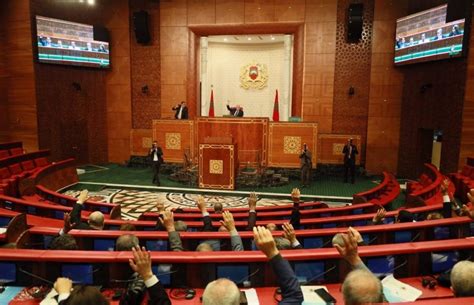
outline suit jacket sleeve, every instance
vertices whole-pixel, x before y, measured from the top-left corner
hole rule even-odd
[[[148,305],[170,305],[172,304],[163,286],[160,282],[159,282],[154,285],[150,287],[147,288],[149,295]]]
[[[303,301],[303,294],[298,281],[295,274],[287,260],[286,260],[279,254],[270,260],[270,264],[277,278],[277,281],[281,289],[282,293],[282,301],[278,303],[281,305],[300,305]]]
[[[70,214],[70,222],[73,224],[79,225],[81,222],[81,213],[83,206],[84,205],[78,204],[76,203],[73,208]]]
[[[203,231],[205,232],[212,232],[213,230],[212,221],[210,216],[208,215],[203,217],[203,225],[204,223]]]
[[[248,225],[246,229],[248,231],[252,231],[256,224],[257,216],[257,212],[249,212],[248,221]]]
[[[239,234],[237,232],[237,235],[231,235],[231,243],[232,251],[244,251],[244,248],[242,240]]]
[[[348,152],[348,147],[349,146],[345,145],[342,152],[343,154],[347,154]]]
[[[301,217],[300,212],[298,207],[293,207],[293,208],[290,219],[290,223],[295,229],[299,229],[300,227],[300,219]]]
[[[168,233],[169,243],[170,241],[170,247],[171,251],[176,251],[181,252],[179,251],[184,251],[179,233],[180,232],[174,231]]]

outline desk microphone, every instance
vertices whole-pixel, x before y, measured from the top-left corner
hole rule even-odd
[[[250,283],[249,279],[260,271],[259,267],[257,270],[251,273],[251,274],[244,277],[238,281],[236,283],[237,286],[241,285],[246,288],[250,287],[251,285],[251,281]]]
[[[18,268],[18,269],[20,272],[25,274],[31,277],[39,280],[43,282],[48,284],[49,285],[54,286],[54,282],[48,280],[33,273],[27,271],[21,268]]]
[[[307,280],[302,283],[299,284],[302,285],[307,285],[311,283],[315,280],[322,276],[326,275],[327,274],[333,270],[336,269],[336,266],[334,266],[330,268],[329,269],[319,273]]]

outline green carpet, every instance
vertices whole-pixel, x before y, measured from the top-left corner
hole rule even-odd
[[[90,173],[86,173],[79,176],[81,182],[89,182],[134,185],[149,186],[154,186],[151,181],[152,179],[152,172],[151,168],[144,169],[123,167],[116,164],[101,165],[109,169]],[[355,193],[373,188],[376,184],[374,180],[364,177],[359,177],[355,184],[345,183],[342,182],[342,177],[325,177],[324,179],[320,179],[312,182],[311,186],[306,188],[301,189],[303,194],[326,196],[336,196],[351,197]],[[255,189],[258,192],[281,193],[290,193],[293,188],[300,187],[299,181],[291,181],[288,185],[276,187],[268,187]],[[189,188],[189,186],[169,180],[165,175],[160,175],[161,186],[166,187],[182,187]],[[239,188],[238,191],[254,191],[254,189],[247,188]]]

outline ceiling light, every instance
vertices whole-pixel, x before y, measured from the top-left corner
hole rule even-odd
[[[90,5],[94,5],[95,4],[95,0],[87,0],[87,3]]]
[[[253,39],[250,37],[247,38],[249,41]]]
[[[271,40],[275,40],[275,36],[274,38],[272,35]]]
[[[226,38],[222,39],[225,41],[228,41],[228,39]]]

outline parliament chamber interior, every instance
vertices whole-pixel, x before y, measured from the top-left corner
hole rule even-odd
[[[474,51],[473,0],[5,0],[0,2],[0,261],[0,305],[179,304],[232,305],[414,304],[419,305],[474,304]]]

